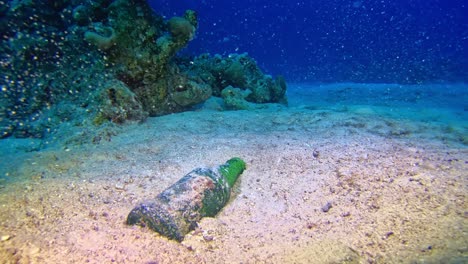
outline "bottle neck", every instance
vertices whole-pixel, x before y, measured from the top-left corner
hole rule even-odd
[[[229,186],[232,188],[240,174],[246,169],[246,165],[244,161],[241,159],[236,157],[229,160],[224,164],[219,167],[219,172],[224,176],[227,181]]]

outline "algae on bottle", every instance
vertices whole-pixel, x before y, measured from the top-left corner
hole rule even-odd
[[[135,224],[148,227],[164,236],[178,241],[182,241],[186,234],[196,228],[198,222],[204,217],[211,217],[216,215],[226,204],[230,198],[231,189],[239,176],[246,168],[245,162],[239,158],[232,158],[222,165],[212,168],[197,168],[192,171],[151,200],[143,202],[134,208],[129,214],[127,218],[127,224],[131,225]]]

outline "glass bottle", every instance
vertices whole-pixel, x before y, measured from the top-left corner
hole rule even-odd
[[[143,202],[134,208],[129,214],[127,218],[127,224],[146,226],[162,235],[180,242],[188,232],[195,229],[200,219],[206,216],[211,217],[216,215],[226,204],[229,200],[232,187],[241,173],[245,170],[246,166],[245,162],[239,158],[232,158],[222,165],[212,168],[197,168],[192,171],[151,200]]]

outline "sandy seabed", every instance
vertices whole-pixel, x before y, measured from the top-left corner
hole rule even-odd
[[[9,175],[0,182],[0,263],[468,263],[467,189],[468,153],[465,130],[435,123],[379,116],[372,107],[332,108],[303,104],[288,108],[275,106],[249,111],[231,111],[223,112],[206,110],[151,118],[143,124],[129,126],[127,131],[101,141],[97,144],[69,145],[37,151],[8,153],[1,156]],[[182,243],[169,240],[148,229],[124,224],[128,213],[139,202],[153,197],[193,169],[202,166],[216,166],[235,156],[247,161],[247,168],[236,185],[230,203],[214,218],[204,218],[197,229],[187,235]]]

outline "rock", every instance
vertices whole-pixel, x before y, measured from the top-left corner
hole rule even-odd
[[[120,183],[116,183],[115,186],[116,189],[119,190],[125,190],[125,186],[124,185]]]
[[[324,206],[322,206],[321,210],[326,213],[327,212],[332,208],[332,204],[331,202],[327,202]]]

